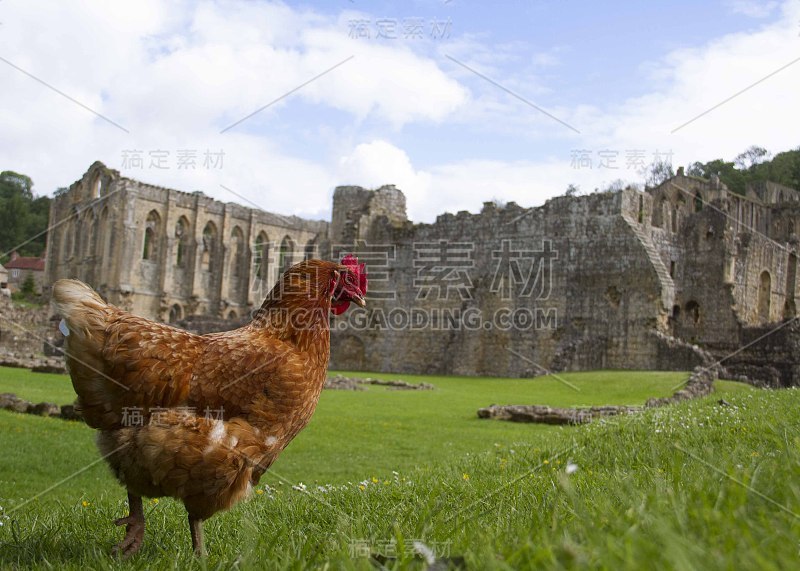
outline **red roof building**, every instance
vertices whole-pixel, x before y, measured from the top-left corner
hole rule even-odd
[[[15,250],[11,255],[9,262],[4,265],[7,270],[17,269],[21,270],[44,271],[45,267],[45,258],[31,257],[25,257],[19,256]]]
[[[44,279],[45,261],[45,257],[26,257],[20,256],[16,251],[11,254],[9,261],[4,265],[8,273],[8,287],[13,291],[18,291],[29,275],[33,276],[36,292],[41,293]]]

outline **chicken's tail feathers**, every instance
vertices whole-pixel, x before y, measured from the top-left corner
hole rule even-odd
[[[70,279],[62,279],[55,282],[52,292],[52,299],[56,311],[65,321],[67,331],[61,330],[67,336],[74,333],[84,338],[92,337],[92,333],[96,333],[105,329],[106,310],[108,306],[96,292],[86,284],[78,280]]]
[[[115,424],[118,416],[114,403],[124,388],[108,375],[106,361],[103,356],[103,350],[110,307],[87,285],[81,281],[70,279],[62,279],[54,283],[52,291],[52,299],[55,310],[62,318],[59,328],[65,336],[63,348],[66,366],[72,380],[73,387],[78,396],[77,405],[88,425],[97,428],[106,428]]]

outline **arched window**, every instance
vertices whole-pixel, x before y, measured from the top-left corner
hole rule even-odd
[[[103,182],[101,176],[97,175],[92,183],[90,190],[90,198],[94,199],[99,197],[102,190]]]
[[[758,316],[760,321],[765,322],[770,321],[771,291],[771,277],[768,271],[763,271],[760,276],[758,295]]]
[[[159,233],[160,225],[160,215],[154,210],[148,214],[145,226],[142,260],[156,261],[159,248],[160,237]]]
[[[176,223],[175,232],[176,248],[175,265],[182,268],[186,266],[186,262],[188,254],[190,235],[189,229],[190,227],[188,220],[182,215]]]
[[[671,229],[673,233],[678,231],[678,222],[679,210],[678,206],[673,206],[672,211],[671,225]]]
[[[231,310],[228,315],[228,319],[230,320],[234,320],[238,318],[238,316],[235,310]]]
[[[174,323],[182,319],[182,310],[181,305],[175,304],[170,308],[169,315],[169,323]]]
[[[238,226],[235,226],[231,234],[231,258],[230,262],[231,266],[230,271],[231,278],[238,278],[243,272],[244,248],[244,239],[242,231]]]
[[[695,195],[694,200],[694,211],[696,212],[700,212],[703,208],[704,202],[701,194],[698,190]]]
[[[253,251],[253,278],[262,281],[268,281],[269,259],[269,240],[267,235],[263,232],[261,232],[256,239]]]
[[[294,251],[294,243],[288,235],[283,238],[280,246],[279,265],[280,272],[283,273],[291,267],[293,261]]]
[[[202,270],[207,271],[211,271],[214,266],[216,261],[215,258],[217,243],[217,237],[218,235],[216,225],[212,222],[208,222],[203,230],[202,241],[203,253],[202,251],[201,266]]]

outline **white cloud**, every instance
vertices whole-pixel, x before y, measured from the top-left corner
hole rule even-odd
[[[281,4],[228,2],[167,4],[150,0],[136,5],[54,1],[32,9],[27,3],[3,3],[1,56],[128,129],[129,135],[0,61],[1,165],[33,176],[38,192],[49,192],[78,178],[98,158],[127,176],[188,191],[198,189],[224,200],[240,201],[219,186],[225,185],[270,211],[328,217],[331,191],[339,183],[375,187],[392,182],[407,193],[411,219],[429,221],[443,211],[478,210],[486,199],[514,200],[525,206],[539,204],[576,182],[585,192],[617,178],[637,179],[635,171],[623,169],[627,150],[673,151],[675,164],[733,156],[754,143],[775,151],[796,147],[800,121],[795,100],[800,88],[800,61],[764,80],[766,76],[798,57],[800,8],[796,1],[783,4],[780,19],[749,32],[732,34],[669,53],[649,66],[648,91],[614,106],[560,104],[546,110],[580,129],[579,136],[443,57],[448,53],[532,101],[546,100],[552,88],[536,73],[543,66],[553,75],[560,70],[561,48],[532,52],[519,43],[493,46],[478,36],[460,36],[436,47],[349,39],[347,10],[334,17]],[[470,157],[437,161],[423,155],[403,134],[410,124],[446,125],[454,135],[475,137]],[[620,169],[574,169],[570,164],[569,148],[617,151]],[[178,170],[176,153],[181,149],[196,150],[201,161],[204,150],[225,151],[223,169]],[[538,158],[520,161],[502,158],[502,149],[480,156],[483,133],[513,149],[524,140],[548,151],[525,153]],[[352,55],[352,60],[221,135],[219,131]],[[122,167],[123,150],[142,150],[146,164],[141,170]],[[171,168],[163,170],[150,167],[147,151],[169,150]],[[294,102],[320,117],[294,130]],[[672,134],[675,128],[763,78],[760,83]],[[749,3],[738,2],[731,8],[757,15]],[[305,154],[300,145],[310,139],[318,152]]]
[[[415,170],[407,154],[401,149],[384,140],[377,140],[357,145],[350,154],[341,158],[336,178],[342,184],[352,184],[374,189],[385,184],[393,184],[405,193],[407,200],[409,217],[414,220],[423,220],[430,217],[426,215],[426,208],[430,205],[431,179],[430,173]]]
[[[726,3],[729,5],[732,12],[754,18],[765,18],[771,15],[780,4],[778,1],[750,0],[730,0]]]
[[[321,114],[339,112],[359,120],[371,119],[395,130],[410,122],[441,122],[466,100],[466,90],[441,70],[434,61],[401,45],[375,45],[350,39],[343,21],[279,4],[239,2],[166,4],[152,1],[122,6],[95,2],[51,3],[33,8],[26,4],[4,4],[2,54],[9,61],[94,111],[96,115],[1,61],[0,117],[4,132],[0,147],[5,166],[32,175],[39,193],[48,193],[75,180],[97,158],[114,168],[122,167],[123,151],[141,150],[145,156],[144,169],[123,169],[123,174],[159,184],[190,190],[197,188],[224,199],[233,199],[218,188],[222,183],[245,194],[258,193],[265,208],[308,215],[328,212],[335,167],[283,150],[287,145],[269,128],[294,100],[317,106]],[[177,152],[183,149],[202,151],[223,149],[226,167],[217,171],[208,169],[176,170]],[[147,152],[164,149],[170,153],[170,169],[150,168]],[[352,55],[353,60],[280,100],[312,77]],[[219,131],[278,98],[276,103],[223,134]],[[96,116],[100,114],[127,129],[129,134]]]

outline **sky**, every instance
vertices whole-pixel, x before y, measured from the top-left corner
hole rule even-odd
[[[536,207],[574,183],[585,193],[617,181],[641,182],[643,166],[659,158],[676,166],[722,158],[729,160],[753,144],[777,153],[800,146],[800,0],[782,2],[741,0],[602,3],[567,0],[358,2],[174,1],[119,2],[0,0],[0,170],[13,170],[32,177],[36,194],[46,195],[77,180],[96,159],[132,178],[280,213],[329,220],[334,187],[351,183],[371,188],[393,183],[406,194],[410,219],[430,223],[442,212],[478,211],[488,199]]]

